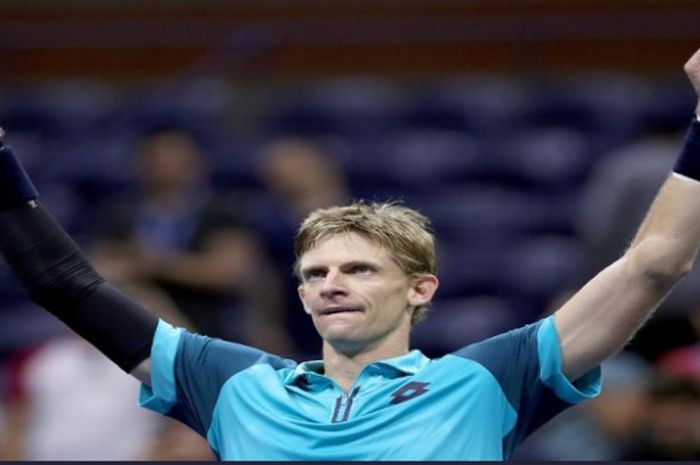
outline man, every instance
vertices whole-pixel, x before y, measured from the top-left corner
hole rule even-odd
[[[133,157],[135,189],[103,212],[97,223],[96,238],[91,247],[90,260],[98,271],[115,285],[136,283],[155,288],[167,294],[193,324],[196,331],[226,339],[242,339],[247,343],[278,353],[290,353],[291,349],[281,316],[278,296],[282,291],[275,284],[267,255],[251,228],[245,224],[230,198],[212,188],[206,164],[206,157],[194,133],[183,126],[170,122],[154,125],[143,133]],[[250,279],[250,269],[255,269],[264,286]]]
[[[297,237],[299,295],[323,340],[323,361],[298,364],[243,346],[188,333],[157,320],[102,280],[37,201],[33,186],[7,147],[0,152],[0,249],[34,300],[59,317],[124,369],[143,381],[141,404],[181,420],[204,435],[219,458],[229,460],[493,460],[509,458],[515,446],[530,432],[563,408],[596,394],[599,389],[599,363],[620,349],[692,264],[700,244],[700,121],[694,121],[683,151],[626,254],[595,277],[552,316],[534,324],[464,348],[437,360],[429,360],[417,351],[408,352],[410,325],[422,316],[439,284],[435,274],[432,234],[427,231],[427,220],[415,211],[398,206],[359,204],[316,211],[303,222]],[[685,66],[696,91],[700,90],[700,49]]]

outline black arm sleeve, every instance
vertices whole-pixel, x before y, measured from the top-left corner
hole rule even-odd
[[[8,264],[27,290],[34,301],[55,315],[72,329],[91,343],[125,371],[129,372],[148,357],[158,318],[108,284],[93,268],[84,257],[79,248],[44,208],[34,200],[27,200],[30,183],[29,179],[24,175],[14,177],[0,191],[0,249]],[[5,146],[0,154],[0,172],[5,171],[8,155],[15,166],[20,166]],[[16,188],[11,188],[14,181]]]

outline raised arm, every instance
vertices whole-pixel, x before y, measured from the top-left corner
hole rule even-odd
[[[147,371],[141,370],[133,371],[137,366],[146,367],[153,335],[157,324],[156,317],[107,283],[89,264],[75,243],[37,200],[38,194],[10,148],[3,145],[0,138],[0,251],[10,267],[27,290],[32,300],[51,312],[77,333],[91,343],[125,371],[132,372],[143,381],[148,381]]]
[[[661,188],[629,248],[622,257],[598,274],[568,301],[555,315],[555,323],[559,333],[562,351],[564,373],[571,379],[575,379],[623,347],[652,313],[680,279],[690,271],[700,245],[700,122],[694,120],[688,133],[685,146],[673,170]],[[685,71],[700,96],[700,49],[685,64]]]

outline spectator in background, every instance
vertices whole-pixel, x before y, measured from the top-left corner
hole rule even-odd
[[[145,134],[134,159],[134,168],[138,189],[136,196],[118,201],[99,222],[96,233],[97,239],[91,250],[92,259],[98,269],[113,282],[120,284],[131,281],[145,282],[158,287],[167,293],[199,332],[215,337],[242,341],[282,354],[289,353],[288,337],[284,331],[277,311],[280,307],[274,279],[265,277],[272,273],[259,240],[235,209],[236,201],[214,192],[210,186],[204,156],[193,133],[181,126],[169,124],[156,127]]]
[[[638,225],[643,219],[649,204],[655,196],[676,156],[678,141],[683,139],[684,127],[675,127],[670,124],[662,124],[652,128],[645,137],[617,151],[605,154],[595,166],[583,190],[578,226],[578,234],[584,246],[584,255],[587,259],[584,281],[589,279],[605,264],[615,260],[631,241]],[[663,304],[653,319],[646,324],[636,336],[630,348],[653,362],[662,354],[674,348],[691,344],[698,340],[700,326],[692,320],[700,318],[700,268],[695,268],[683,280]],[[658,336],[673,333],[673,338]]]
[[[650,399],[645,433],[634,447],[629,448],[621,459],[626,460],[700,460],[700,387],[690,379],[676,376],[657,376],[650,390]]]
[[[694,354],[700,332],[700,272],[696,267],[677,287],[654,318],[640,330],[624,354],[627,361],[622,365],[620,356],[603,363],[603,377],[606,388],[599,398],[565,413],[536,434],[549,449],[547,458],[562,460],[690,460],[699,458],[700,446],[699,385],[692,386],[692,376],[698,377],[700,372]],[[578,231],[584,245],[587,259],[587,279],[604,263],[614,260],[633,238],[636,226],[644,217],[646,209],[666,177],[668,167],[673,161],[678,139],[682,138],[682,129],[664,126],[651,130],[646,137],[618,151],[608,154],[596,165],[584,190]],[[631,364],[635,352],[654,364],[641,371],[641,359]]]
[[[207,460],[214,458],[205,441],[193,431],[170,419],[150,413],[138,407],[135,400],[140,385],[137,381],[125,376],[110,360],[88,343],[73,333],[48,341],[39,346],[19,354],[7,366],[7,377],[10,386],[4,400],[8,411],[6,428],[0,440],[0,459],[9,460]],[[144,302],[145,306],[160,316],[173,319],[184,327],[191,327],[164,295],[151,289],[130,286],[122,288],[129,295]]]
[[[693,380],[700,388],[700,342],[693,343],[695,344],[674,349],[667,352],[662,355],[657,362],[658,367],[668,374]],[[693,316],[692,320],[695,326],[696,331],[700,334],[700,312],[696,312]]]
[[[316,209],[344,203],[349,197],[347,182],[344,175],[328,153],[319,145],[310,140],[292,137],[283,137],[270,142],[262,148],[259,154],[260,161],[256,173],[270,200],[255,212],[257,228],[263,236],[285,284],[285,320],[298,351],[304,354],[320,355],[320,346],[314,326],[301,307],[297,293],[298,280],[293,276],[294,254],[294,239],[297,227],[308,214]]]
[[[602,266],[617,258],[633,238],[638,224],[643,220],[649,204],[653,199],[668,173],[668,167],[672,165],[677,155],[678,140],[682,138],[682,134],[664,132],[651,132],[647,137],[616,151],[604,154],[593,167],[589,179],[583,187],[581,208],[577,223],[577,232],[585,246],[587,254],[587,275],[596,273]]]
[[[586,460],[605,461],[622,459],[628,447],[638,440],[648,420],[648,390],[656,373],[652,366],[636,354],[629,352],[623,352],[602,363],[602,382],[605,387],[598,397],[564,412],[535,433],[523,446],[519,459],[528,460]]]

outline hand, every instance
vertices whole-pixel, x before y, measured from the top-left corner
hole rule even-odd
[[[696,107],[696,114],[700,114],[700,49],[698,49],[690,58],[684,65],[684,69],[695,90],[696,94],[699,98],[698,103]]]

